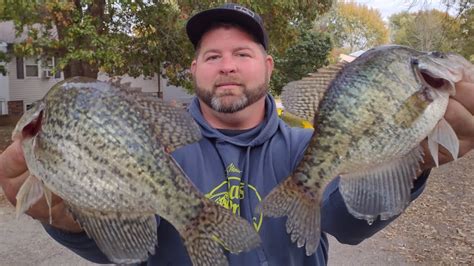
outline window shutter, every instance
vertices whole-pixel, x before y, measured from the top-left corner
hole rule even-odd
[[[58,68],[57,70],[54,77],[57,78],[61,78],[61,72]],[[53,57],[54,63],[55,68],[57,65],[58,58],[57,57]]]
[[[23,58],[21,57],[17,57],[16,60],[16,66],[17,78],[20,79],[24,79],[24,69]]]

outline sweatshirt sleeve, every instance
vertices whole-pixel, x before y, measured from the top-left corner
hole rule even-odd
[[[64,246],[83,258],[89,261],[100,264],[107,264],[111,263],[105,255],[105,254],[101,252],[94,240],[88,237],[85,232],[79,233],[72,233],[66,232],[62,230],[57,229],[47,224],[42,224],[48,234],[55,240],[60,244]]]
[[[341,243],[355,245],[370,237],[384,228],[399,216],[399,215],[383,221],[379,218],[370,225],[366,220],[358,219],[348,212],[348,210],[340,193],[338,187],[339,181],[339,177],[337,177],[328,185],[324,193],[323,198],[321,218],[322,220],[322,231],[323,231],[332,235]],[[415,200],[423,191],[428,177],[430,173],[430,170],[425,170],[415,181],[414,187],[411,191],[411,201]]]

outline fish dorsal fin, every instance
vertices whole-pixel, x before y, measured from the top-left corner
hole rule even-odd
[[[157,137],[166,148],[166,152],[171,152],[182,146],[196,142],[202,138],[201,131],[199,127],[190,114],[183,109],[166,102],[159,98],[143,91],[142,88],[136,87],[132,87],[130,82],[121,82],[121,79],[110,79],[107,83],[116,88],[123,93],[137,102],[141,110],[143,118],[149,120],[154,124]]]
[[[284,86],[281,95],[282,103],[285,108],[285,110],[299,117],[312,122],[314,119],[315,114],[318,108],[319,103],[330,84],[347,63],[345,62],[339,62],[339,63],[318,69],[317,72],[310,74],[302,79],[297,81],[293,81]]]
[[[101,251],[113,262],[119,264],[127,264],[138,263],[147,260],[150,254],[154,254],[157,240],[157,226],[155,214],[133,213],[103,212],[99,211],[90,211],[78,208],[68,203],[67,205],[74,218],[86,232],[88,236],[94,239]]]
[[[413,182],[416,178],[417,170],[419,170],[419,162],[422,161],[422,151],[421,147],[417,147],[405,156],[370,168],[369,170],[350,173],[342,175],[340,181],[339,188],[349,212],[357,218],[366,220],[370,223],[377,219],[378,215],[383,221],[399,214],[407,207],[411,200],[411,188],[413,188]]]
[[[202,137],[200,129],[198,125],[191,116],[191,115],[181,108],[172,105],[160,99],[142,94],[140,95],[135,95],[135,99],[141,107],[143,112],[143,117],[150,120],[154,124],[155,132],[159,140],[166,148],[166,152],[171,152],[180,147],[199,141]]]
[[[145,92],[140,87],[132,87],[131,82],[122,82],[120,78],[113,78],[108,81],[101,83],[109,85],[111,89],[115,89],[136,103],[136,111],[139,112],[141,117],[151,123],[154,127],[154,133],[167,152],[171,152],[180,147],[199,141],[202,137],[200,129],[196,122],[192,118],[184,109],[173,105],[157,97]]]
[[[455,132],[447,121],[443,117],[433,130],[428,136],[428,146],[431,154],[436,166],[439,166],[438,153],[438,144],[446,148],[451,154],[454,160],[458,159],[459,149],[459,141],[457,137]]]
[[[108,83],[135,101],[142,114],[141,114],[143,118],[149,120],[154,125],[155,133],[160,141],[165,147],[167,152],[171,152],[180,147],[199,141],[202,137],[199,126],[185,110],[166,102],[161,99],[144,92],[143,93],[141,88],[136,87],[132,87],[130,82],[121,83],[120,79],[112,79],[108,81]]]

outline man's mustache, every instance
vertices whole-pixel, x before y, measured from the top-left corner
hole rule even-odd
[[[214,87],[217,87],[225,85],[242,85],[242,82],[240,78],[235,76],[220,76],[222,77],[218,77],[214,83]]]

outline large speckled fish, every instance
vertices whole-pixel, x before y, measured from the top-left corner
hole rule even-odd
[[[248,222],[205,198],[193,185],[173,159],[169,153],[178,147],[199,140],[201,136],[199,128],[188,114],[157,99],[119,89],[107,83],[84,78],[72,78],[56,85],[30,110],[20,119],[14,132],[14,138],[21,137],[27,165],[31,175],[17,193],[17,213],[24,212],[44,194],[50,203],[51,192],[60,196],[87,234],[96,241],[100,249],[115,263],[134,263],[146,260],[150,253],[154,254],[157,237],[155,213],[170,222],[181,235],[193,265],[224,265],[228,263],[220,244],[233,253],[249,250],[259,244],[259,236]]]
[[[306,110],[318,104],[303,98],[317,95],[320,86],[315,86],[315,91],[306,93],[295,91],[298,87],[293,84],[287,88],[283,101],[291,112],[304,118],[309,114],[314,113],[314,133],[302,160],[293,174],[272,191],[261,203],[258,209],[268,216],[288,216],[286,225],[292,239],[300,247],[305,245],[307,255],[314,253],[320,242],[320,209],[322,194],[327,184],[336,176],[341,175],[339,188],[348,209],[355,217],[371,222],[378,218],[387,219],[402,212],[410,202],[410,192],[423,156],[420,144],[427,136],[430,150],[436,163],[438,159],[438,143],[447,148],[455,159],[457,158],[459,146],[458,139],[451,127],[443,118],[448,102],[449,96],[455,94],[454,83],[462,79],[474,81],[474,67],[466,60],[457,54],[423,53],[406,47],[396,46],[383,46],[368,51],[351,63],[343,67],[334,80],[330,82],[317,111],[310,112]]]

